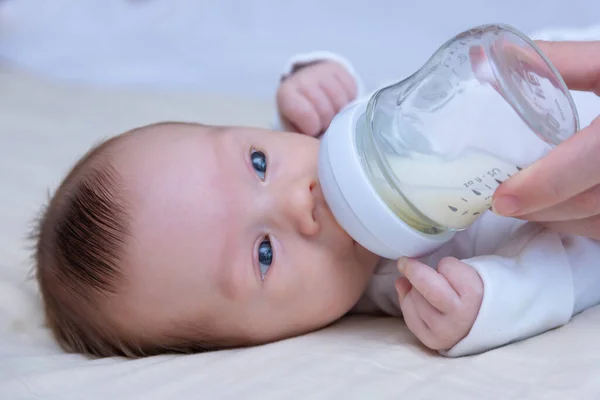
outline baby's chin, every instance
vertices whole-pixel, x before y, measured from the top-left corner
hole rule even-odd
[[[356,258],[364,267],[374,269],[381,257],[370,251],[361,245],[357,242],[353,240],[354,251],[356,255]]]
[[[374,267],[380,257],[368,250],[355,240],[340,226],[331,213],[330,214],[331,217],[330,222],[335,233],[336,241],[341,247],[345,257],[350,257],[357,261],[360,264],[368,268]]]

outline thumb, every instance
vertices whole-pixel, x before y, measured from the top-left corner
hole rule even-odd
[[[544,157],[516,174],[500,185],[494,194],[493,203],[494,212],[506,216],[519,216],[535,212],[553,206],[578,194],[600,183],[600,164],[597,159],[600,148],[600,116],[587,127],[557,146]]]

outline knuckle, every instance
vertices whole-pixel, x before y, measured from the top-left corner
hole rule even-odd
[[[428,302],[436,304],[446,301],[445,296],[437,288],[435,284],[433,284],[429,283],[428,285],[423,288],[422,293],[423,297],[428,300]]]
[[[335,73],[338,81],[342,83],[344,89],[352,100],[356,97],[358,93],[358,87],[357,82],[350,72],[343,69]]]
[[[297,82],[295,82],[295,89],[299,92],[306,94],[306,93],[311,91],[314,86],[314,77],[311,75],[300,75],[295,78],[297,78]]]
[[[432,333],[436,336],[441,336],[447,331],[447,327],[442,318],[434,315],[426,315],[422,317],[425,323],[429,328]]]
[[[451,311],[457,308],[458,304],[456,302],[452,302],[451,299],[447,296],[445,291],[440,288],[438,283],[429,283],[424,289],[422,294],[428,301],[428,302],[437,306],[441,306],[445,308],[447,312]]]
[[[331,60],[327,60],[319,64],[319,66],[320,70],[329,73],[335,73],[340,70],[344,69],[342,65],[341,65],[336,61]]]
[[[437,269],[438,273],[443,274],[441,275],[448,276],[450,272],[451,273],[453,268],[455,268],[455,263],[456,259],[453,257],[444,257],[439,261]]]

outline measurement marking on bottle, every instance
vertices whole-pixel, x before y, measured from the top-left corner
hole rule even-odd
[[[452,206],[448,205],[448,207],[451,211],[456,212],[457,210],[458,209]]]
[[[556,100],[555,98],[554,102],[557,108],[559,113],[562,120],[565,121],[565,116],[561,106],[560,105],[557,98]]]
[[[467,203],[468,203],[468,199],[467,201],[466,199],[461,197],[461,201],[462,200]]]

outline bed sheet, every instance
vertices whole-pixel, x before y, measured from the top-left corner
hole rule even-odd
[[[260,347],[185,356],[160,356],[137,360],[114,358],[95,360],[61,352],[44,327],[35,283],[25,278],[31,266],[26,235],[37,209],[43,204],[49,188],[54,188],[73,161],[91,145],[105,137],[142,124],[163,120],[199,121],[204,123],[267,126],[271,118],[271,103],[217,95],[90,88],[51,82],[16,70],[0,68],[0,399],[203,399],[254,398],[267,399],[296,398],[525,399],[600,399],[600,344],[600,308],[591,309],[578,316],[568,325],[529,340],[471,357],[446,359],[423,349],[398,319],[361,317],[348,318],[318,332]],[[575,94],[584,125],[600,112],[600,104],[594,96]]]

